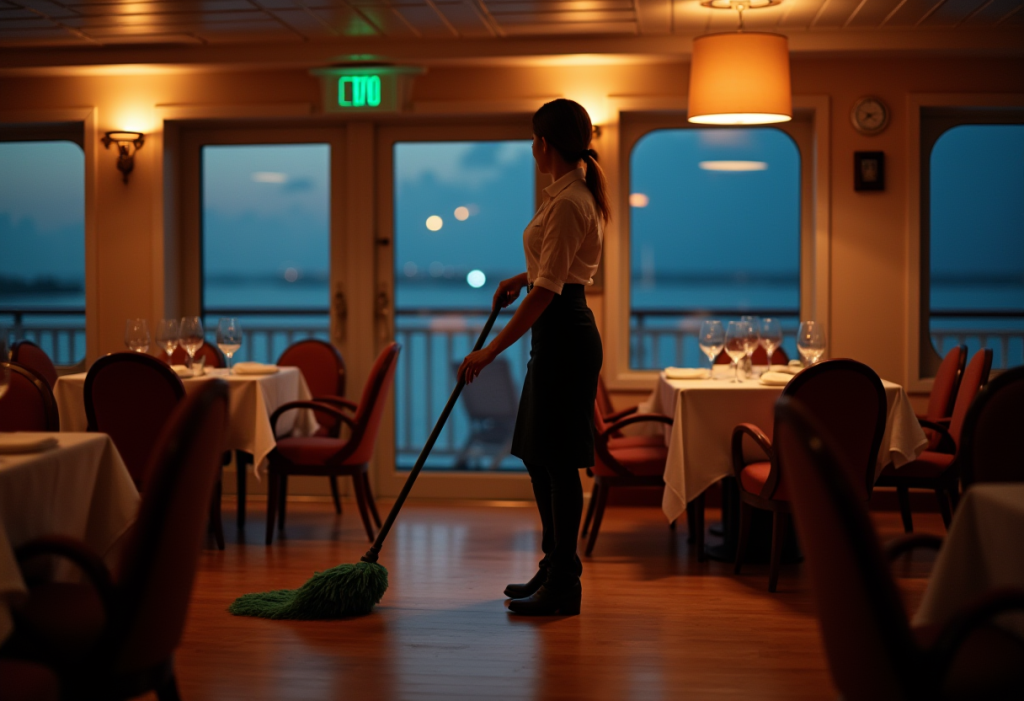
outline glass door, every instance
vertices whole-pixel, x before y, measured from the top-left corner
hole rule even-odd
[[[535,211],[538,190],[527,120],[520,124],[464,127],[393,127],[380,130],[377,158],[380,236],[390,238],[391,245],[378,247],[378,328],[381,335],[402,343],[390,423],[378,446],[378,488],[384,495],[398,492],[456,384],[456,367],[473,346],[488,317],[496,283],[525,269],[521,233]],[[513,499],[530,498],[531,490],[522,462],[508,453],[529,352],[528,336],[504,352],[461,396],[426,464],[415,489],[419,496]],[[510,319],[511,309],[501,313],[489,339]]]

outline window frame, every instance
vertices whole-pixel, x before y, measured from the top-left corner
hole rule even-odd
[[[930,165],[932,149],[942,134],[956,126],[972,124],[1016,124],[1024,122],[1024,94],[910,94],[907,99],[908,125],[908,179],[907,291],[905,355],[906,391],[916,393],[931,393],[938,356],[931,345],[929,320],[930,250],[928,244],[928,220],[930,212]],[[930,349],[935,357],[925,355]]]
[[[605,168],[611,175],[609,185],[617,195],[617,208],[606,238],[605,258],[608,267],[605,301],[608,324],[620,333],[606,335],[605,381],[611,389],[621,391],[649,391],[660,371],[631,368],[629,354],[630,302],[630,233],[629,206],[630,160],[633,148],[646,134],[661,129],[698,127],[687,122],[685,99],[668,100],[624,98],[616,101],[620,118],[614,129],[607,129],[605,151],[614,150],[617,158]],[[791,136],[799,151],[801,188],[800,243],[800,317],[820,320],[825,326],[830,345],[832,337],[830,325],[830,219],[829,188],[830,172],[828,143],[829,135],[829,98],[825,96],[794,96],[794,119],[788,123],[769,125]]]

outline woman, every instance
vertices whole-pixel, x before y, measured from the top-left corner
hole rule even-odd
[[[593,411],[602,359],[601,339],[585,298],[584,287],[591,284],[601,258],[603,225],[610,218],[604,175],[590,146],[593,126],[585,109],[571,100],[559,99],[543,105],[533,117],[533,154],[541,173],[552,175],[553,183],[543,190],[547,196],[523,234],[527,271],[500,283],[493,302],[507,307],[526,286],[528,293],[510,321],[488,346],[465,357],[458,374],[469,383],[499,354],[532,329],[531,354],[519,408],[511,453],[523,460],[529,472],[542,524],[542,558],[538,573],[526,584],[510,584],[505,590],[511,611],[526,615],[579,614],[582,564],[575,553],[584,497],[578,470],[594,465]]]

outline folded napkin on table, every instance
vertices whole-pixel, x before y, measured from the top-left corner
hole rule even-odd
[[[232,367],[232,371],[236,374],[241,375],[263,375],[272,374],[278,372],[278,366],[249,361],[235,363]]]
[[[793,379],[794,375],[783,372],[764,372],[760,378],[760,383],[764,385],[773,386],[784,386]]]
[[[666,378],[679,380],[684,379],[706,379],[708,376],[708,371],[700,368],[688,368],[668,367],[664,370]]]
[[[772,365],[767,372],[778,373],[783,373],[791,375],[797,374],[803,370],[803,366],[779,365]]]
[[[172,365],[171,367],[179,377],[187,378],[193,376],[193,371],[185,365]]]
[[[56,438],[50,435],[35,433],[26,433],[12,432],[10,433],[0,433],[0,453],[14,454],[39,452],[57,447],[58,443]]]

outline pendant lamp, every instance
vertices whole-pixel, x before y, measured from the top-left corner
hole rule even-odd
[[[740,11],[740,31],[705,35],[694,39],[689,84],[688,121],[699,124],[722,125],[749,125],[785,122],[792,119],[792,101],[787,37],[778,34],[742,31],[742,9],[750,6],[734,2],[732,7]]]

